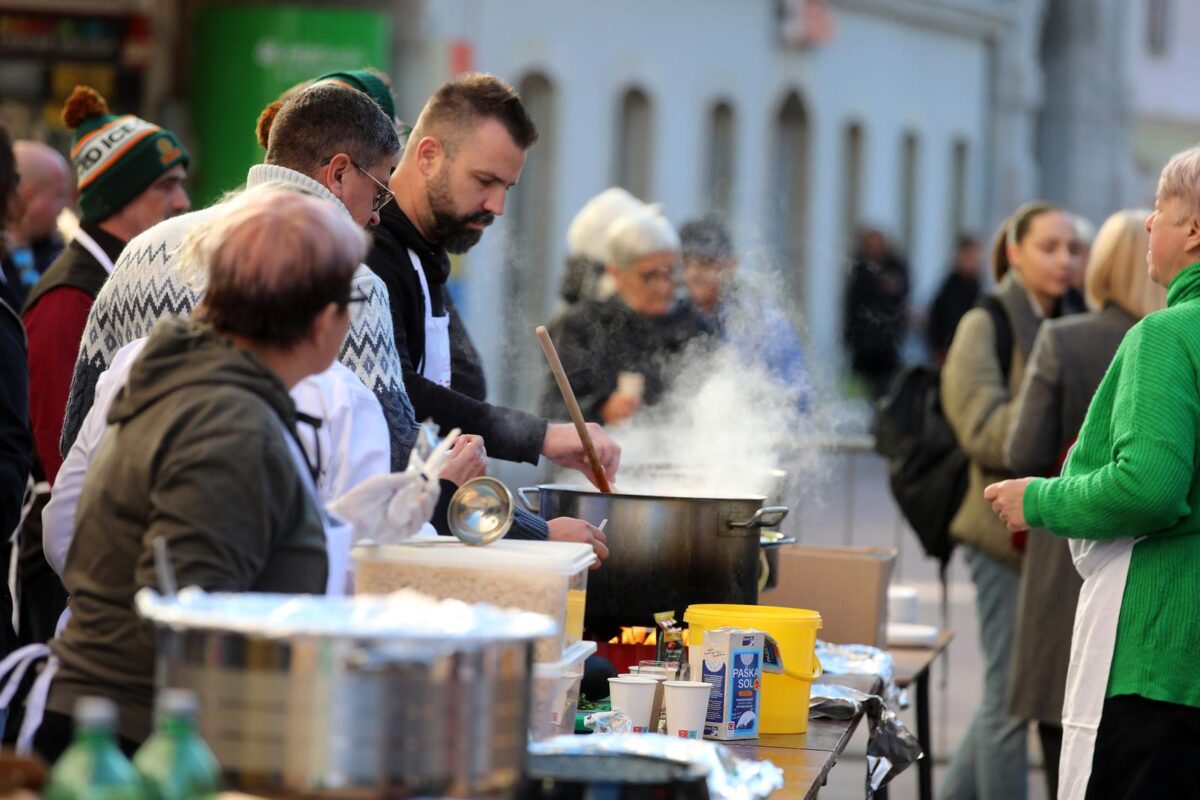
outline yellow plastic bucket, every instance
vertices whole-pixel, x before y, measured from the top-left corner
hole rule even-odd
[[[722,604],[700,604],[687,607],[683,620],[689,625],[689,643],[703,645],[703,631],[725,627],[750,628],[763,631],[773,637],[779,645],[784,669],[784,674],[765,673],[760,703],[760,732],[766,734],[804,733],[807,729],[811,685],[821,674],[821,667],[815,653],[816,634],[823,624],[818,611],[769,606]]]

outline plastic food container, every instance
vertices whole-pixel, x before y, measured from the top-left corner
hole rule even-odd
[[[441,539],[409,542],[403,544],[356,548],[353,555],[356,594],[387,594],[407,587],[440,599],[456,599],[471,603],[485,602],[493,606],[515,608],[543,613],[560,623],[558,634],[537,640],[535,648],[535,662],[560,662],[566,648],[582,639],[588,570],[597,559],[591,547],[584,543],[502,540],[477,548],[455,541]]]
[[[562,659],[556,662],[534,664],[533,672],[533,686],[529,732],[531,739],[537,742],[554,736],[574,734],[580,690],[586,659],[596,652],[596,643],[591,641],[580,641],[568,647]]]

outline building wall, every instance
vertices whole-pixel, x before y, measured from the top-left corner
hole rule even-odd
[[[781,46],[775,1],[667,0],[651,4],[622,0],[601,5],[515,0],[502,4],[465,0],[441,0],[422,6],[420,19],[426,44],[408,63],[448,64],[454,40],[472,43],[475,68],[495,72],[518,84],[530,72],[546,76],[554,89],[556,119],[538,121],[556,137],[551,214],[549,263],[531,264],[507,251],[511,219],[503,219],[466,258],[461,287],[464,311],[491,373],[541,358],[531,330],[552,313],[569,221],[586,200],[613,182],[616,134],[622,93],[636,86],[649,96],[653,115],[650,195],[677,224],[707,208],[704,182],[709,112],[714,103],[726,99],[733,107],[736,152],[731,202],[738,241],[744,252],[777,253],[771,221],[777,210],[774,149],[777,113],[790,92],[797,93],[809,122],[808,181],[804,197],[808,220],[791,219],[806,232],[800,251],[806,273],[781,263],[790,311],[806,325],[817,365],[834,370],[839,346],[842,290],[845,267],[844,141],[846,126],[857,121],[864,131],[860,217],[899,236],[902,219],[903,140],[911,132],[918,141],[911,246],[915,302],[924,304],[935,290],[948,256],[952,164],[955,142],[964,142],[968,156],[961,221],[977,231],[988,221],[984,150],[989,121],[990,43],[969,26],[938,30],[858,2],[835,6],[836,35],[827,44],[803,50]],[[540,318],[526,320],[529,333],[504,342],[506,267],[537,270],[544,288]],[[416,115],[420,100],[450,71],[436,68],[401,101],[402,114]],[[540,144],[529,159],[543,157]]]
[[[1195,47],[1190,34],[1200,28],[1200,4],[1190,0],[1134,0],[1127,4],[1127,42],[1130,64],[1129,84],[1132,91],[1132,144],[1137,172],[1138,182],[1133,200],[1145,206],[1151,203],[1159,169],[1172,153],[1200,143],[1200,93],[1195,77],[1200,74],[1200,51]],[[1154,12],[1165,13],[1157,38],[1153,30]]]

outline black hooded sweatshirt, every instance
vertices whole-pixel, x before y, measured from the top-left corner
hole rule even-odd
[[[430,417],[445,430],[456,427],[484,438],[489,455],[505,460],[535,464],[539,461],[548,422],[524,411],[485,403],[486,384],[479,356],[445,288],[451,270],[447,252],[426,240],[394,202],[383,208],[379,225],[374,230],[374,244],[365,262],[386,284],[391,305],[397,349],[401,360],[405,386],[419,421]],[[424,296],[408,251],[416,253],[426,276],[434,316],[450,315],[451,385],[447,388],[425,378],[420,371],[425,353]]]

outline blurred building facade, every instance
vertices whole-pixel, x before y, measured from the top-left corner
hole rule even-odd
[[[1200,50],[1195,47],[1191,34],[1200,28],[1200,3],[1177,0],[1142,0],[1131,4],[1129,24],[1125,30],[1130,62],[1129,80],[1132,111],[1131,137],[1138,185],[1141,195],[1135,198],[1142,205],[1151,205],[1154,186],[1161,166],[1170,155],[1184,148],[1200,144],[1200,92],[1191,76],[1200,75]]]
[[[1007,211],[1036,195],[1058,200],[1097,220],[1120,205],[1144,201],[1163,154],[1195,138],[1197,119],[1190,80],[1200,58],[1181,41],[1200,10],[1191,0],[619,0],[601,4],[530,0],[261,0],[265,30],[259,39],[212,25],[245,5],[209,0],[0,0],[0,114],[19,135],[68,142],[53,118],[74,82],[92,82],[119,107],[163,122],[188,137],[202,184],[221,158],[249,161],[255,151],[214,149],[210,107],[233,106],[255,92],[250,107],[302,76],[363,64],[332,62],[381,52],[395,83],[400,115],[411,121],[435,85],[460,70],[477,69],[499,73],[519,87],[543,133],[503,219],[456,267],[456,291],[486,363],[495,398],[531,407],[543,369],[532,329],[554,313],[568,222],[589,196],[614,183],[661,204],[676,223],[708,210],[727,214],[748,262],[776,266],[789,309],[807,330],[817,367],[837,368],[842,294],[853,232],[861,223],[881,226],[911,263],[914,304],[926,304],[942,278],[954,234],[967,229],[987,237]],[[314,13],[362,14],[374,38],[383,19],[384,40],[362,50],[327,40]],[[244,80],[214,79],[208,64],[244,59]],[[289,11],[309,18],[295,25]]]

